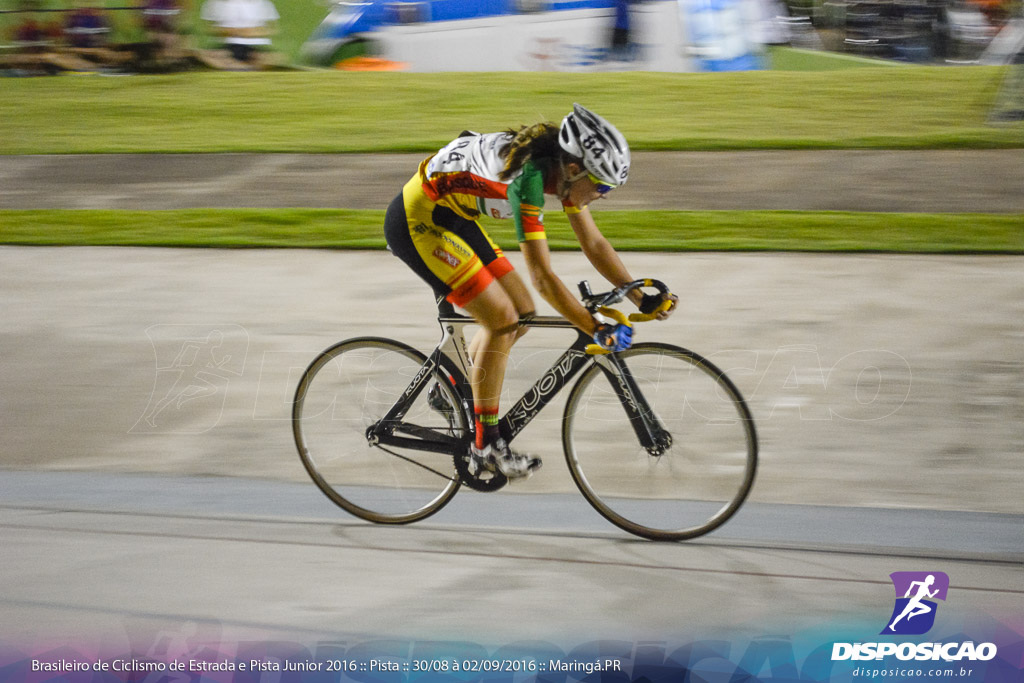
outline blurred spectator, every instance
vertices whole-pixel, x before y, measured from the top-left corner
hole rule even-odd
[[[978,3],[967,0],[955,0],[945,7],[946,24],[949,45],[950,57],[954,59],[969,61],[977,60],[981,54],[999,31],[999,27],[993,25],[983,11],[982,6]]]
[[[975,0],[975,3],[991,25],[997,27],[1003,26],[1009,19],[1011,15],[1012,9],[1008,0]]]
[[[755,0],[746,4],[748,28],[751,40],[759,46],[770,46],[791,45],[811,49],[823,49],[820,40],[815,32],[809,17],[791,17],[787,6],[780,0]]]
[[[181,27],[182,9],[178,0],[145,0],[142,9],[142,23],[145,39],[140,55],[140,70],[164,72],[188,68],[193,52],[189,47]]]
[[[134,54],[129,50],[120,50],[111,44],[110,39],[112,30],[108,18],[97,1],[79,0],[76,6],[67,16],[64,28],[65,53],[86,60],[94,68],[117,69],[126,67],[134,58]]]
[[[228,69],[262,69],[280,65],[280,57],[270,50],[272,37],[279,15],[271,0],[206,0],[201,9],[201,18],[213,24],[216,34],[220,37],[224,49],[204,52],[204,61],[215,68]]]
[[[67,16],[64,32],[66,41],[70,47],[78,49],[89,49],[105,47],[108,41],[111,29],[108,21],[98,8],[88,4],[82,3],[73,9]]]
[[[7,69],[18,75],[28,76],[54,74],[64,70],[86,70],[92,67],[90,63],[70,55],[61,53],[56,46],[61,35],[60,25],[43,23],[30,13],[40,9],[38,0],[22,0],[16,8],[22,13],[11,31],[12,53],[0,56],[0,68]]]
[[[614,0],[614,20],[612,28],[609,55],[610,59],[624,61],[630,61],[633,56],[633,47],[631,39],[631,26],[630,5],[632,0]]]

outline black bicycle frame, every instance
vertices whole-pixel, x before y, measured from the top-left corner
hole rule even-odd
[[[470,318],[456,314],[450,304],[441,300],[438,304],[440,314],[438,319],[444,332],[443,340],[423,364],[400,398],[382,419],[368,430],[367,434],[372,443],[455,455],[465,448],[466,441],[455,438],[432,429],[402,422],[402,418],[438,368],[452,377],[464,404],[453,408],[463,410],[468,420],[472,420],[471,390],[464,372],[450,372],[442,359],[446,346],[464,362],[469,360],[460,327],[473,322]],[[499,430],[509,444],[533,419],[582,369],[597,358],[584,350],[593,340],[578,330],[577,339],[509,410],[499,421]],[[658,423],[630,371],[621,358],[614,353],[602,357],[608,361],[597,361],[621,403],[641,445],[649,451],[662,447],[666,432]],[[531,327],[572,328],[571,324],[560,318],[540,317],[524,320],[521,324]],[[395,432],[409,434],[420,438],[399,437]]]
[[[463,441],[429,428],[402,422],[403,417],[434,375],[434,371],[441,366],[441,347],[439,346],[424,363],[402,395],[383,418],[368,429],[367,437],[372,446],[378,444],[455,455],[462,447]],[[407,438],[395,435],[395,432],[411,434],[420,438]]]
[[[581,333],[573,345],[565,351],[534,385],[513,405],[499,421],[499,429],[504,439],[510,443],[532,420],[568,383],[585,366],[592,361],[593,357],[584,351],[587,345],[593,343],[591,339]]]

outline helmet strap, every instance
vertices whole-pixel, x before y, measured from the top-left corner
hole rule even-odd
[[[560,156],[559,163],[562,181],[561,182],[559,196],[562,201],[567,200],[572,184],[588,176],[588,171],[584,168],[577,176],[570,177],[564,159]]]

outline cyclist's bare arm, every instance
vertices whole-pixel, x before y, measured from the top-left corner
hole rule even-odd
[[[576,213],[566,213],[569,221],[584,254],[599,273],[613,285],[617,287],[634,280],[629,273],[611,244],[602,234],[596,224],[588,206]],[[642,295],[637,289],[628,295],[633,302],[638,304]]]
[[[581,246],[582,250],[596,270],[612,284],[617,287],[635,280],[629,273],[615,249],[599,230],[591,214],[588,206],[577,213],[566,213],[570,224]],[[628,294],[629,299],[639,307],[643,294],[638,288]],[[674,296],[672,306],[666,311],[658,315],[660,320],[669,316],[677,303]]]
[[[535,239],[521,242],[520,247],[534,286],[540,295],[561,315],[585,333],[592,336],[596,329],[596,322],[592,316],[551,269],[549,247],[546,239]]]

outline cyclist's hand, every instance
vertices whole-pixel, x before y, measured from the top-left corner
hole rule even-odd
[[[674,310],[678,302],[678,297],[672,293],[662,294],[646,294],[645,292],[638,307],[641,313],[648,315],[656,313],[656,319],[663,320],[668,318]],[[669,302],[669,305],[661,310],[665,302]]]
[[[632,327],[626,324],[620,323],[616,324],[599,324],[593,336],[594,341],[602,348],[610,352],[615,352],[622,351],[629,348],[632,342],[632,336],[633,332]]]

